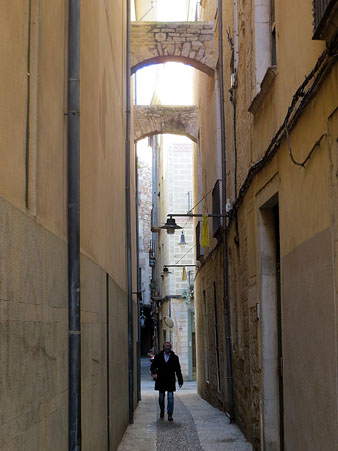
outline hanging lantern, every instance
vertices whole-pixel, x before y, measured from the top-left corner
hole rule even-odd
[[[146,319],[145,315],[142,313],[144,312],[142,312],[139,318],[140,322],[140,327],[143,328],[145,327],[145,323]]]
[[[162,226],[159,228],[167,230],[167,233],[170,234],[174,234],[176,229],[182,229],[182,227],[177,225],[175,219],[171,216],[167,218],[167,222]]]
[[[178,244],[181,245],[186,245],[185,236],[183,230],[181,233],[180,240]]]

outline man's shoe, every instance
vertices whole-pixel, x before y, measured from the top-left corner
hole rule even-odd
[[[173,421],[173,418],[172,413],[168,413],[168,421]]]
[[[161,411],[160,414],[160,419],[163,419],[164,417],[164,411]]]

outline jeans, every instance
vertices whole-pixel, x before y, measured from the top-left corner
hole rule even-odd
[[[168,394],[167,406],[167,410],[168,414],[172,414],[174,409],[174,393],[172,392],[167,392]],[[165,404],[165,392],[160,391],[159,394],[159,402],[160,410],[164,412]]]

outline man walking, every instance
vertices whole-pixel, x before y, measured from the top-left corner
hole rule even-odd
[[[153,378],[155,381],[155,390],[159,390],[160,419],[164,419],[165,396],[165,392],[168,392],[167,406],[168,418],[169,421],[173,421],[174,399],[174,391],[176,391],[176,375],[178,379],[179,386],[182,387],[183,381],[179,359],[171,349],[171,343],[166,341],[163,345],[163,351],[156,355],[151,365],[151,371]]]

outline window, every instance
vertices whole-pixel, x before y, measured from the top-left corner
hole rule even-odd
[[[277,36],[276,27],[275,4],[275,0],[255,0],[255,86],[253,98],[248,110],[253,114],[257,113],[263,103],[266,96],[270,91],[274,82],[276,75],[275,67],[277,63]]]
[[[276,43],[276,34],[275,13],[275,0],[271,0],[270,7],[270,16],[271,36],[271,66],[276,66],[277,64]]]
[[[317,39],[319,40],[324,39],[328,41],[332,38],[338,26],[338,5],[336,0],[313,0],[313,14],[314,22],[313,39]]]
[[[220,188],[221,180],[217,180],[214,186],[212,193],[212,214],[215,215],[221,215],[221,190]],[[212,218],[213,230],[213,237],[217,237],[222,225],[221,218],[219,217],[214,217]]]
[[[204,250],[201,246],[200,243],[201,225],[201,221],[200,221],[197,223],[195,235],[196,249],[196,258],[198,261],[202,261],[204,256]]]
[[[277,58],[276,51],[276,30],[275,7],[275,0],[255,0],[255,61],[256,83],[256,94],[261,90],[261,84],[269,67],[276,65]]]
[[[189,213],[192,207],[192,192],[190,191],[188,192],[187,193],[187,212]]]

